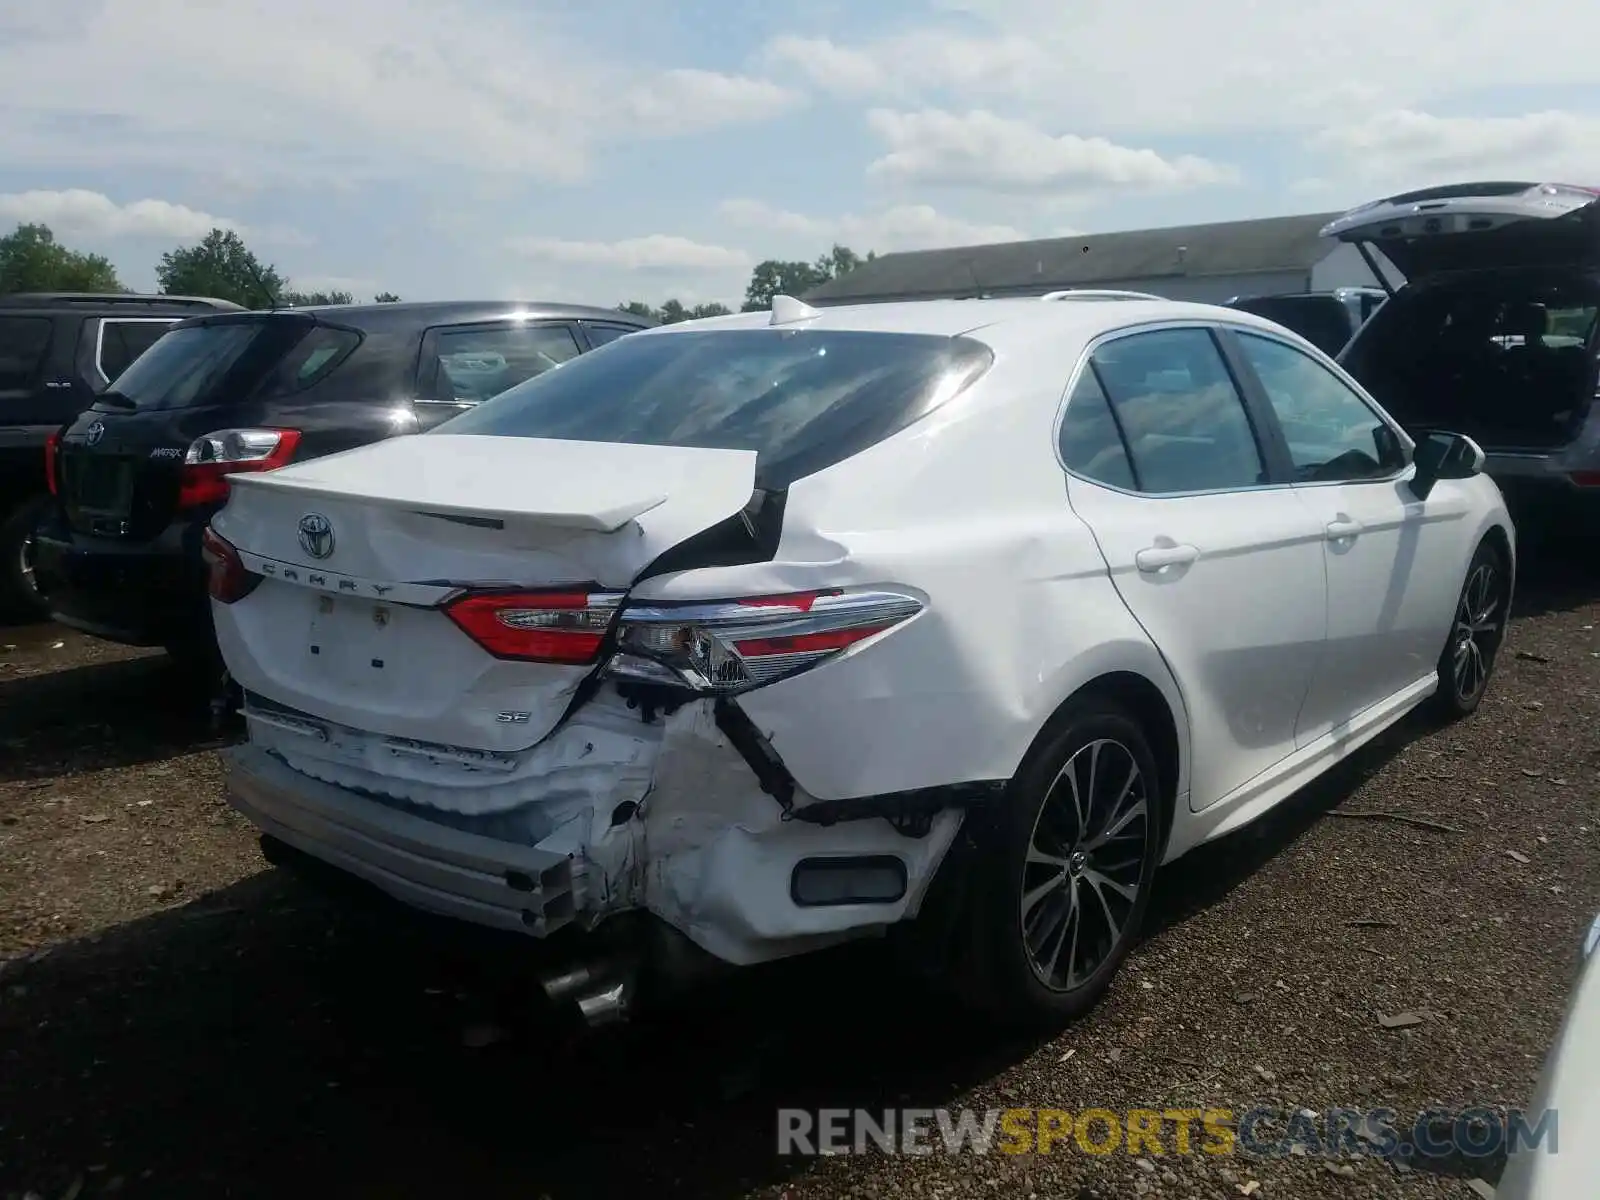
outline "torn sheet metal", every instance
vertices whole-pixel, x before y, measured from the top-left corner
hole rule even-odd
[[[498,756],[491,768],[462,761],[449,747],[395,746],[395,740],[300,715],[326,731],[322,738],[295,731],[279,709],[247,710],[253,744],[298,772],[385,807],[499,842],[570,857],[577,920],[590,925],[618,911],[649,909],[719,959],[740,965],[775,959],[886,926],[914,914],[963,817],[959,809],[938,813],[922,837],[906,837],[883,819],[854,820],[827,827],[789,819],[717,726],[712,701],[696,701],[648,723],[608,686],[553,736],[522,753]],[[894,855],[906,865],[907,893],[895,903],[800,907],[789,895],[793,866],[804,858],[834,855]]]

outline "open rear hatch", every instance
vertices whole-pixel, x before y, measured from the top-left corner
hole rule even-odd
[[[1377,312],[1338,357],[1396,418],[1413,431],[1439,426],[1468,434],[1493,453],[1545,455],[1570,443],[1583,428],[1595,394],[1596,269],[1600,262],[1600,190],[1565,185],[1507,182],[1462,184],[1397,195],[1351,211],[1322,230],[1368,254],[1375,248],[1406,276],[1408,289]]]
[[[1349,243],[1377,248],[1412,283],[1439,272],[1507,267],[1590,266],[1600,261],[1600,189],[1561,184],[1514,182],[1471,182],[1410,192],[1381,199],[1352,210],[1324,227],[1320,235]]]
[[[465,435],[404,437],[237,480],[230,502],[212,523],[258,583],[218,621],[231,671],[246,689],[265,693],[282,705],[384,735],[493,750],[524,748],[553,728],[594,663],[600,642],[629,586],[667,551],[741,513],[757,493],[755,451]],[[541,652],[536,645],[541,629],[557,636],[561,646]]]

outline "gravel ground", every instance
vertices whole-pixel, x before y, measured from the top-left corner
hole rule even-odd
[[[223,805],[208,713],[157,655],[139,655],[50,628],[0,630],[0,857],[0,1185],[0,1196],[440,1196],[444,1195],[790,1197],[1474,1196],[1469,1180],[1498,1178],[1496,1160],[1423,1161],[1407,1171],[1373,1159],[1089,1156],[1070,1148],[1046,1155],[777,1157],[776,1107],[1156,1107],[1392,1107],[1524,1105],[1563,1010],[1582,927],[1599,906],[1600,577],[1535,564],[1490,694],[1474,720],[1439,731],[1408,721],[1250,831],[1199,851],[1163,874],[1148,935],[1097,1012],[1045,1045],[1008,1042],[927,997],[864,946],[754,974],[690,1010],[657,1014],[607,1037],[581,1039],[532,1005],[527,976],[464,931],[445,932],[392,911],[339,904],[264,864],[250,830]],[[1402,812],[1449,829],[1329,815],[1334,810]],[[1418,1014],[1411,1028],[1384,1029],[1379,1016]]]

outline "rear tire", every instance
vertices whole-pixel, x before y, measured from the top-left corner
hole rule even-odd
[[[33,537],[48,512],[52,499],[48,494],[25,498],[0,519],[0,615],[9,620],[28,622],[48,619],[48,608],[37,588],[33,567]]]
[[[1433,710],[1443,720],[1459,720],[1474,713],[1486,692],[1504,636],[1508,617],[1510,573],[1504,553],[1487,539],[1480,544],[1470,561],[1452,618],[1451,629],[1437,664],[1438,688],[1433,697]]]
[[[1006,1023],[1034,1029],[1055,1028],[1088,1012],[1107,989],[1137,937],[1148,903],[1164,839],[1163,789],[1149,742],[1137,721],[1109,700],[1090,698],[1062,712],[1024,761],[987,831],[977,870],[971,912],[969,995]]]

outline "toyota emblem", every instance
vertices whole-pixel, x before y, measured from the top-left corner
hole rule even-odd
[[[102,439],[105,433],[105,427],[102,421],[96,420],[87,427],[84,436],[85,445],[92,447],[98,444]]]
[[[331,523],[324,515],[311,513],[302,517],[298,524],[298,538],[300,546],[308,555],[319,560],[328,558],[334,550],[335,540]]]

